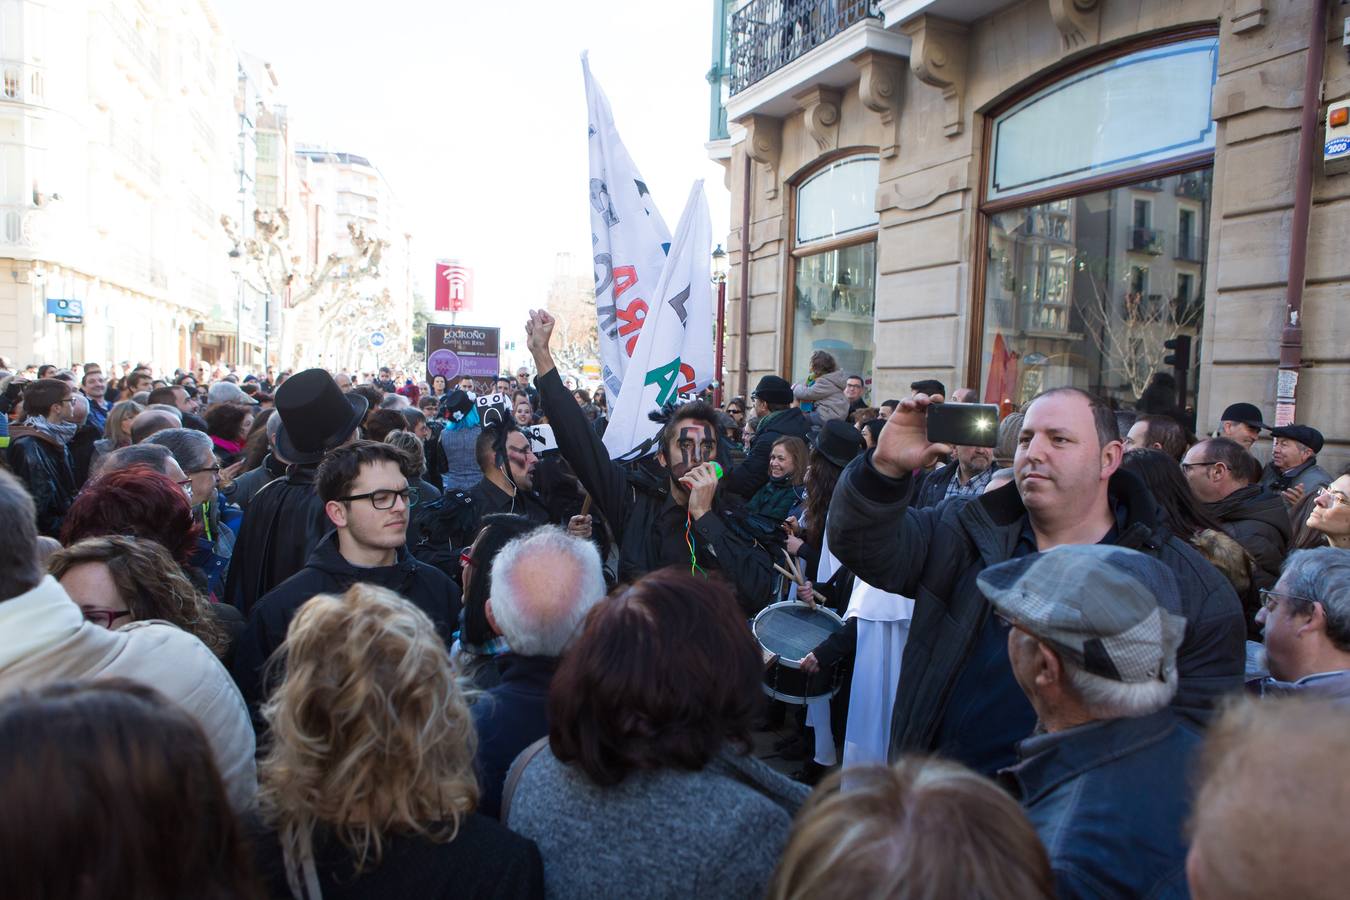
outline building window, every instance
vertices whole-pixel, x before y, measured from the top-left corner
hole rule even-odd
[[[841,369],[870,377],[874,348],[877,213],[875,208],[879,169],[878,156],[865,153],[832,162],[802,181],[795,193],[793,289],[791,295],[791,337],[788,363],[790,380],[804,381],[808,374],[811,353],[821,349],[833,354]]]
[[[991,121],[992,160],[986,198],[994,200],[1022,193],[1044,190],[1074,181],[1124,171],[1183,156],[1213,152],[1215,132],[1210,116],[1211,94],[1217,71],[1217,39],[1206,37],[1165,44],[1115,58],[1070,75],[1010,107]],[[1156,178],[1136,182],[1141,190],[1155,190]]]
[[[3,73],[3,89],[4,95],[7,99],[16,100],[21,98],[21,73],[17,67],[6,67]]]
[[[981,278],[982,330],[978,360],[984,399],[1011,411],[1047,388],[1080,386],[1123,408],[1133,408],[1154,374],[1167,370],[1165,340],[1182,333],[1199,340],[1212,167],[1213,129],[1208,115],[1218,40],[1208,36],[1146,48],[1090,66],[1013,103],[988,121],[992,158],[981,210],[985,249]],[[1187,396],[1193,397],[1200,372],[1192,368]],[[1160,82],[1171,86],[1165,93],[1153,89]],[[1148,116],[1128,113],[1147,108]]]

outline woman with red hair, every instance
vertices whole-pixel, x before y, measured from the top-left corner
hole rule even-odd
[[[61,536],[63,544],[67,546],[82,539],[110,535],[130,536],[153,541],[163,546],[180,565],[185,565],[195,549],[200,527],[194,520],[189,502],[183,490],[168,477],[145,465],[136,465],[95,478],[80,492],[65,519]]]

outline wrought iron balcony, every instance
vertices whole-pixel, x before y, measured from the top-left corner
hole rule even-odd
[[[1131,229],[1130,236],[1129,251],[1145,253],[1152,255],[1161,255],[1163,251],[1163,240],[1162,233],[1156,229],[1137,226]]]
[[[752,0],[732,15],[730,42],[730,94],[734,95],[802,56],[863,19],[880,17],[874,0]]]
[[[1209,193],[1208,186],[1208,181],[1203,172],[1191,172],[1178,177],[1175,189],[1176,196],[1200,200],[1207,199]]]
[[[1177,234],[1177,243],[1174,259],[1191,262],[1204,262],[1202,236],[1198,234],[1183,234]]]

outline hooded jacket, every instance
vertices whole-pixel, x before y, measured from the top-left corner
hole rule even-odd
[[[337,534],[334,530],[324,538],[312,553],[304,567],[260,599],[250,613],[245,627],[235,644],[232,673],[253,717],[259,736],[266,730],[257,710],[283,674],[279,667],[272,682],[264,685],[263,670],[268,660],[284,641],[289,624],[302,605],[318,594],[341,594],[357,582],[373,584],[394,591],[417,606],[432,620],[448,647],[459,615],[461,590],[440,570],[414,559],[403,546],[398,549],[396,562],[393,566],[365,568],[352,565],[340,554]]]
[[[66,446],[50,435],[28,425],[17,425],[10,428],[10,445],[8,449],[8,460],[11,472],[22,481],[32,497],[36,508],[38,529],[42,534],[54,537],[59,535],[65,516],[74,501],[77,490],[72,459]]]
[[[813,411],[822,423],[834,419],[843,419],[848,415],[850,404],[844,393],[849,375],[840,369],[815,378],[810,384],[795,384],[792,389],[795,399],[814,404]]]
[[[1292,533],[1292,526],[1287,507],[1280,495],[1263,490],[1259,485],[1248,485],[1220,500],[1206,505],[1208,509],[1225,525],[1228,532],[1254,560],[1253,586],[1258,589],[1273,587],[1278,578]]]
[[[1014,483],[974,499],[954,498],[930,509],[905,508],[915,481],[909,474],[894,480],[875,469],[871,451],[853,461],[842,474],[831,505],[827,528],[830,550],[862,581],[916,600],[892,717],[891,754],[932,751],[953,689],[992,609],[975,582],[982,569],[1013,557],[1028,514]],[[1245,626],[1242,607],[1230,583],[1193,548],[1171,534],[1161,522],[1156,505],[1143,482],[1130,472],[1116,471],[1107,488],[1119,522],[1115,545],[1148,553],[1170,568],[1178,579],[1180,606],[1168,611],[1187,618],[1184,638],[1177,652],[1179,684],[1172,706],[1182,717],[1203,725],[1217,699],[1242,687],[1245,658]]]

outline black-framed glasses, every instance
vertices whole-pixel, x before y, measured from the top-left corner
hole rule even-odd
[[[406,507],[411,508],[418,502],[418,491],[410,486],[400,491],[386,490],[378,490],[361,494],[340,497],[335,499],[344,502],[351,502],[364,499],[368,499],[376,510],[388,510],[394,508],[397,498],[403,498]]]
[[[1216,465],[1220,461],[1205,461],[1201,462],[1181,463],[1181,467],[1183,471],[1187,471],[1191,468],[1201,466],[1206,467]]]
[[[185,474],[192,475],[204,472],[211,472],[215,477],[219,477],[223,467],[218,463],[214,464],[216,465],[194,469]]]
[[[1268,613],[1273,613],[1278,606],[1281,599],[1308,606],[1318,602],[1311,599],[1295,595],[1279,593],[1271,589],[1262,589],[1258,591],[1261,604]]]
[[[175,482],[181,488],[182,488],[188,498],[191,498],[193,494],[191,477],[184,480]]]

